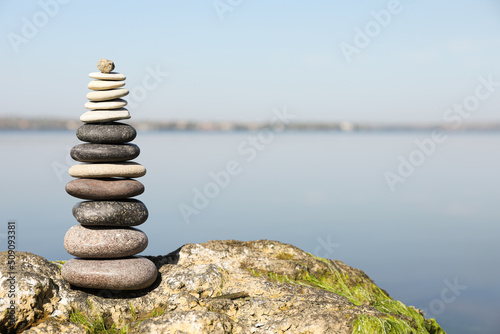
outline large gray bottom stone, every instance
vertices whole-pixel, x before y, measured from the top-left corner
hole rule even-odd
[[[157,270],[155,264],[146,258],[138,257],[129,257],[131,258],[119,259],[96,260],[94,259],[72,259],[65,263],[61,269],[61,273],[64,279],[75,286],[86,288],[120,290],[136,290],[146,288],[155,282],[157,275]]]
[[[73,256],[87,258],[117,258],[135,255],[143,251],[148,246],[148,239],[145,233],[140,230],[130,227],[123,227],[119,228],[91,226],[75,225],[68,230],[64,239],[64,246],[67,252]]]

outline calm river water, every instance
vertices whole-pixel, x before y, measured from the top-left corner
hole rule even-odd
[[[363,270],[381,287],[406,304],[424,309],[450,333],[500,333],[500,241],[500,134],[450,134],[444,143],[428,146],[428,155],[419,154],[415,140],[427,140],[431,134],[419,133],[356,134],[352,133],[284,133],[253,139],[253,133],[140,132],[135,142],[142,150],[136,161],[148,167],[148,174],[140,180],[146,187],[146,192],[139,197],[151,211],[148,221],[140,227],[149,237],[149,247],[143,254],[166,254],[186,243],[197,243],[215,239],[236,239],[241,240],[272,239],[293,244],[316,255],[336,259]],[[0,205],[0,246],[6,250],[5,235],[8,220],[15,219],[18,226],[18,250],[29,251],[53,260],[70,258],[63,248],[63,238],[68,228],[76,223],[70,210],[78,200],[65,193],[64,186],[71,179],[66,170],[74,163],[69,157],[69,148],[79,143],[73,132],[0,132],[0,151],[2,155]],[[403,168],[392,191],[386,180],[386,171],[397,175],[401,162],[411,157],[417,166]]]

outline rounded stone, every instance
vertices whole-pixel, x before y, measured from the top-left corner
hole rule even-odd
[[[123,74],[114,72],[109,73],[93,72],[88,75],[91,77],[91,78],[100,80],[104,80],[121,81],[126,79],[126,78]]]
[[[107,90],[122,87],[125,85],[125,81],[110,81],[98,80],[94,80],[89,82],[88,87],[89,89],[97,91]]]
[[[100,59],[97,65],[98,69],[103,73],[110,73],[115,67],[115,66],[113,61],[102,58],[103,59]]]
[[[114,201],[85,201],[75,204],[72,210],[73,215],[79,223],[83,225],[102,226],[136,226],[145,222],[148,217],[148,211],[145,205],[141,201],[133,199],[128,200]]]
[[[76,257],[91,258],[117,258],[131,256],[139,253],[146,249],[148,244],[148,239],[145,233],[138,229],[130,227],[123,227],[119,228],[75,225],[68,230],[64,238],[64,247],[68,253]]]
[[[137,163],[133,162],[123,162],[121,163],[115,163],[111,164],[103,163],[84,163],[76,165],[70,167],[69,172],[70,176],[78,178],[102,178],[119,177],[132,178],[141,177],[145,175],[146,171],[145,167]]]
[[[80,120],[83,122],[87,123],[106,122],[118,120],[128,119],[131,117],[129,111],[125,108],[119,108],[121,109],[107,110],[96,110],[88,111],[81,115]]]
[[[157,275],[157,269],[153,262],[143,257],[128,257],[130,258],[118,259],[97,260],[91,259],[72,259],[65,263],[61,269],[61,274],[66,281],[77,287],[99,289],[124,290],[137,290],[149,287],[156,281]]]
[[[85,143],[73,147],[70,152],[70,155],[74,160],[82,162],[118,162],[132,160],[139,156],[140,150],[138,146],[134,144],[105,144]]]
[[[128,89],[120,88],[122,89],[114,89],[98,91],[93,91],[88,93],[86,97],[90,100],[93,101],[106,101],[115,99],[123,97],[129,94],[129,93]]]
[[[109,123],[95,124],[85,124],[79,127],[76,132],[77,138],[82,141],[101,144],[120,144],[134,140],[137,134],[136,130],[131,125],[115,122],[107,122]]]
[[[117,109],[125,107],[127,105],[127,101],[122,99],[116,99],[112,100],[103,102],[93,102],[89,101],[84,105],[86,109],[97,110],[104,110]]]
[[[128,198],[140,195],[144,192],[144,186],[140,181],[129,179],[116,179],[111,178],[107,179],[76,179],[67,183],[65,188],[66,192],[72,196],[83,199],[94,200],[116,200]]]

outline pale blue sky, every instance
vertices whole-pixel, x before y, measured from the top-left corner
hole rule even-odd
[[[390,23],[381,29],[349,64],[339,47],[343,42],[353,44],[356,26],[362,29],[375,18],[370,13],[388,8],[390,1],[341,1],[229,0],[165,1],[68,1],[55,7],[56,0],[32,1],[2,1],[0,5],[0,60],[2,68],[0,116],[11,115],[76,118],[83,112],[89,72],[95,71],[97,61],[102,57],[114,60],[118,71],[127,75],[127,88],[136,92],[135,101],[131,94],[128,98],[133,119],[268,120],[274,108],[286,107],[301,120],[408,121],[441,121],[445,110],[473,93],[479,77],[491,75],[500,82],[500,4],[493,0],[456,1],[400,0],[399,13],[391,15]],[[467,121],[499,120],[500,87]],[[150,78],[146,96],[139,95],[150,68],[170,73],[158,83]],[[224,12],[222,21],[213,3],[232,5],[232,10]],[[38,24],[37,32],[27,31],[26,24]],[[13,35],[24,39],[17,44],[12,42]]]

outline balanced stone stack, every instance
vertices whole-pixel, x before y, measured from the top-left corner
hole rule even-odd
[[[90,73],[90,77],[94,79],[88,86],[92,91],[87,94],[89,101],[84,106],[90,110],[81,115],[80,120],[86,124],[77,129],[76,137],[85,143],[73,147],[70,154],[73,159],[81,163],[70,167],[69,174],[77,179],[70,181],[66,186],[66,191],[72,196],[87,200],[77,203],[73,208],[73,214],[79,224],[70,228],[64,239],[64,246],[68,253],[79,258],[69,260],[62,266],[62,274],[65,280],[75,286],[87,288],[122,290],[133,290],[145,288],[151,285],[157,279],[157,269],[150,260],[135,255],[141,252],[147,247],[148,239],[145,233],[133,227],[144,223],[148,217],[147,207],[140,201],[132,198],[145,192],[143,184],[133,178],[144,176],[147,170],[141,165],[130,161],[136,158],[140,152],[139,146],[129,143],[136,138],[136,131],[132,126],[115,121],[131,118],[129,112],[125,107],[127,102],[120,98],[128,95],[128,89],[120,88],[125,85],[125,76],[119,73],[111,72],[114,68],[113,62],[102,58],[98,64],[99,72]]]

